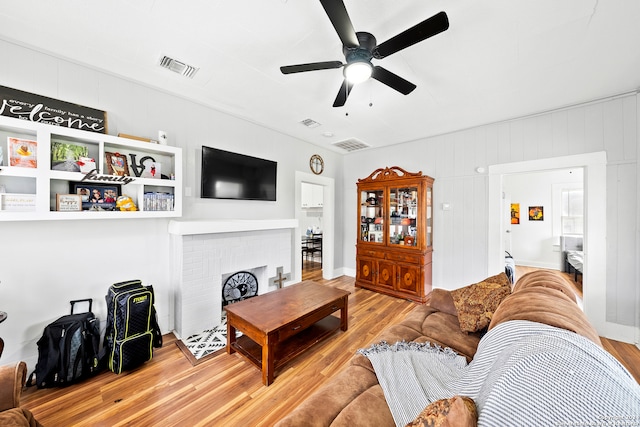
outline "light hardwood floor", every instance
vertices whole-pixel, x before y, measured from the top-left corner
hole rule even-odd
[[[155,351],[153,359],[137,370],[118,375],[106,371],[82,383],[63,388],[38,390],[30,387],[22,393],[22,406],[31,410],[39,421],[47,427],[70,426],[271,426],[339,371],[358,348],[366,347],[385,326],[399,321],[415,307],[415,303],[355,288],[353,278],[343,277],[332,280],[322,280],[320,268],[305,269],[304,277],[327,285],[349,290],[349,328],[318,344],[279,370],[273,384],[268,387],[262,385],[261,372],[239,354],[229,355],[223,352],[203,362],[193,366],[178,347],[172,335],[166,335],[163,347]],[[640,350],[631,345],[604,340],[605,348],[630,368],[635,368],[634,375],[640,382]]]

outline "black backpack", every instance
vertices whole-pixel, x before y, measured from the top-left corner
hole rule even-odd
[[[111,285],[106,296],[107,312],[107,321],[103,349],[103,353],[109,369],[117,374],[135,368],[152,358],[153,354],[153,347],[162,347],[162,336],[157,321],[157,316],[154,305],[154,294],[152,286],[144,286],[140,280],[130,280]]]
[[[63,316],[46,326],[42,336],[37,342],[38,350],[38,359],[35,369],[29,376],[28,385],[35,385],[39,388],[44,388],[69,385],[96,374],[100,371],[99,351],[100,337],[99,321],[92,312],[92,299],[71,300],[71,314]],[[75,303],[88,302],[89,306],[89,312],[73,314]]]

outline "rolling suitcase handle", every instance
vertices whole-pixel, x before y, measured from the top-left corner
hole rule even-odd
[[[86,298],[88,299],[72,300],[70,301],[71,307],[71,314],[74,314],[74,307],[76,303],[88,302],[89,306],[89,310],[88,308],[87,312],[92,312],[92,298]]]

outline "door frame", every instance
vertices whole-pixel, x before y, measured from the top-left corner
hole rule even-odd
[[[572,168],[584,168],[585,226],[583,247],[584,248],[583,300],[585,314],[601,336],[621,339],[620,325],[613,324],[606,321],[606,198],[606,152],[598,152],[584,154],[502,164],[489,166],[488,170],[489,186],[488,193],[489,197],[488,252],[488,261],[489,273],[504,271],[504,250],[503,235],[505,231],[502,219],[502,185],[504,176],[510,174]],[[622,335],[628,335],[625,330]]]

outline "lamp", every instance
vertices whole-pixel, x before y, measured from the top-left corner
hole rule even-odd
[[[344,69],[344,76],[350,83],[355,84],[361,83],[365,81],[371,77],[372,73],[372,64],[367,60],[361,60],[349,63]]]

